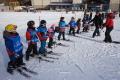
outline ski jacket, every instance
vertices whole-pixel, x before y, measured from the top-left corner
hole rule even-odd
[[[66,26],[66,22],[64,21],[60,21],[59,24],[60,29],[61,28],[65,28]]]
[[[77,22],[76,24],[78,28],[79,27],[81,26],[81,22]]]
[[[95,15],[95,17],[89,22],[93,22],[96,26],[101,26],[103,21],[102,20],[101,16],[99,15]]]
[[[61,32],[65,32],[66,22],[64,21],[60,21],[59,24],[59,31]]]
[[[54,29],[53,28],[49,28],[48,30],[48,34],[49,38],[53,38],[54,36]]]
[[[105,22],[107,28],[113,28],[114,24],[113,19],[107,18],[106,20],[106,24]]]
[[[70,27],[75,28],[77,27],[75,26],[77,26],[75,21],[70,21],[69,23]]]
[[[18,33],[12,33],[5,31],[3,33],[3,37],[5,41],[5,45],[9,56],[18,55],[22,55],[23,45],[22,45],[20,37]]]
[[[37,29],[37,34],[39,38],[40,41],[46,41],[48,37],[47,30],[46,26],[39,26]]]
[[[82,21],[83,23],[88,22],[90,21],[90,17],[88,16],[84,16],[83,20]]]
[[[34,44],[38,42],[37,32],[35,28],[28,28],[26,32],[26,40],[29,41],[30,41],[30,43]]]

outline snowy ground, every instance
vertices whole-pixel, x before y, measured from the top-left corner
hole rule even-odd
[[[34,71],[35,71],[39,74],[38,75],[34,75],[30,74],[32,77],[29,79],[26,78],[20,75],[19,73],[15,72],[15,74],[13,76],[7,73],[6,70],[7,63],[9,60],[5,49],[4,42],[2,37],[2,33],[4,29],[5,25],[9,24],[10,23],[17,24],[18,26],[18,32],[19,32],[22,39],[22,41],[25,46],[25,48],[27,44],[25,40],[25,32],[27,27],[26,24],[28,20],[35,20],[36,24],[37,27],[39,23],[39,18],[47,20],[48,26],[48,27],[52,24],[57,24],[61,16],[65,16],[66,20],[69,21],[72,16],[76,17],[77,18],[81,18],[83,17],[83,13],[82,12],[78,12],[75,14],[71,14],[73,13],[66,14],[62,12],[61,13],[53,12],[32,13],[15,13],[13,12],[9,13],[3,12],[5,13],[0,13],[0,49],[1,47],[0,54],[0,80],[120,80],[120,44],[116,44],[112,43],[111,44],[105,43],[102,42],[104,38],[104,31],[105,30],[101,31],[101,37],[97,37],[94,39],[91,38],[91,36],[93,32],[93,30],[92,30],[88,33],[82,33],[78,35],[79,37],[66,36],[66,38],[73,40],[73,42],[69,42],[61,41],[63,43],[69,46],[70,47],[62,47],[58,46],[53,49],[53,51],[58,53],[61,55],[59,56],[53,56],[52,54],[52,57],[57,57],[60,59],[58,60],[54,60],[54,63],[50,63],[42,61],[39,64],[39,60],[35,58],[30,59],[29,63],[28,61],[27,63],[27,67]],[[115,27],[111,34],[114,41],[120,41],[120,35],[119,37],[120,29],[120,19],[118,18],[117,18],[113,21],[115,21]]]

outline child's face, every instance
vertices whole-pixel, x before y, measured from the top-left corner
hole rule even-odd
[[[35,24],[32,26],[35,27]]]
[[[61,20],[64,21],[64,19]]]
[[[73,18],[70,20],[74,21],[76,19]]]
[[[46,26],[46,23],[44,23],[43,26]]]
[[[17,27],[18,26],[14,25],[13,33],[16,33]]]

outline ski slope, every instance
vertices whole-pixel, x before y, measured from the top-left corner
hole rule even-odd
[[[83,33],[76,35],[79,37],[75,37],[66,35],[66,38],[72,40],[73,42],[62,41],[58,41],[68,46],[64,47],[55,45],[53,49],[54,52],[59,53],[59,55],[47,55],[49,56],[59,58],[59,60],[53,59],[48,59],[54,61],[54,63],[50,63],[45,61],[40,61],[39,63],[39,59],[35,58],[31,58],[30,61],[26,62],[28,68],[38,73],[38,75],[34,75],[29,73],[28,74],[32,76],[32,77],[28,79],[19,74],[20,73],[15,72],[14,75],[11,75],[6,72],[7,63],[9,59],[6,52],[4,42],[2,35],[2,33],[6,25],[10,23],[15,24],[18,26],[17,32],[18,31],[22,39],[22,41],[24,45],[24,52],[23,50],[24,54],[27,46],[27,44],[25,38],[25,34],[27,26],[26,23],[30,20],[34,20],[36,23],[36,28],[39,24],[39,18],[41,19],[45,19],[47,22],[47,27],[49,27],[53,24],[57,25],[60,17],[64,16],[66,21],[69,22],[70,18],[74,16],[74,17],[79,18],[83,18],[83,12],[77,12],[73,15],[70,11],[67,15],[65,12],[48,12],[34,13],[30,13],[18,12],[20,13],[14,12],[3,12],[1,13],[0,14],[0,61],[0,80],[120,80],[120,44],[109,43],[105,43],[103,42],[105,29],[100,31],[102,32],[100,37],[91,38],[94,28],[92,28],[92,30],[87,33]],[[114,21],[115,23],[115,27],[111,34],[114,41],[120,41],[120,19],[116,18]]]

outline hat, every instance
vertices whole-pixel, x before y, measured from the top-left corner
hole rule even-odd
[[[36,23],[33,21],[28,21],[27,26],[33,27],[32,26]]]
[[[46,23],[46,21],[45,20],[41,20],[40,24],[42,25]]]
[[[16,32],[16,30],[17,26],[12,24],[8,24],[5,28],[5,31],[12,32]]]

